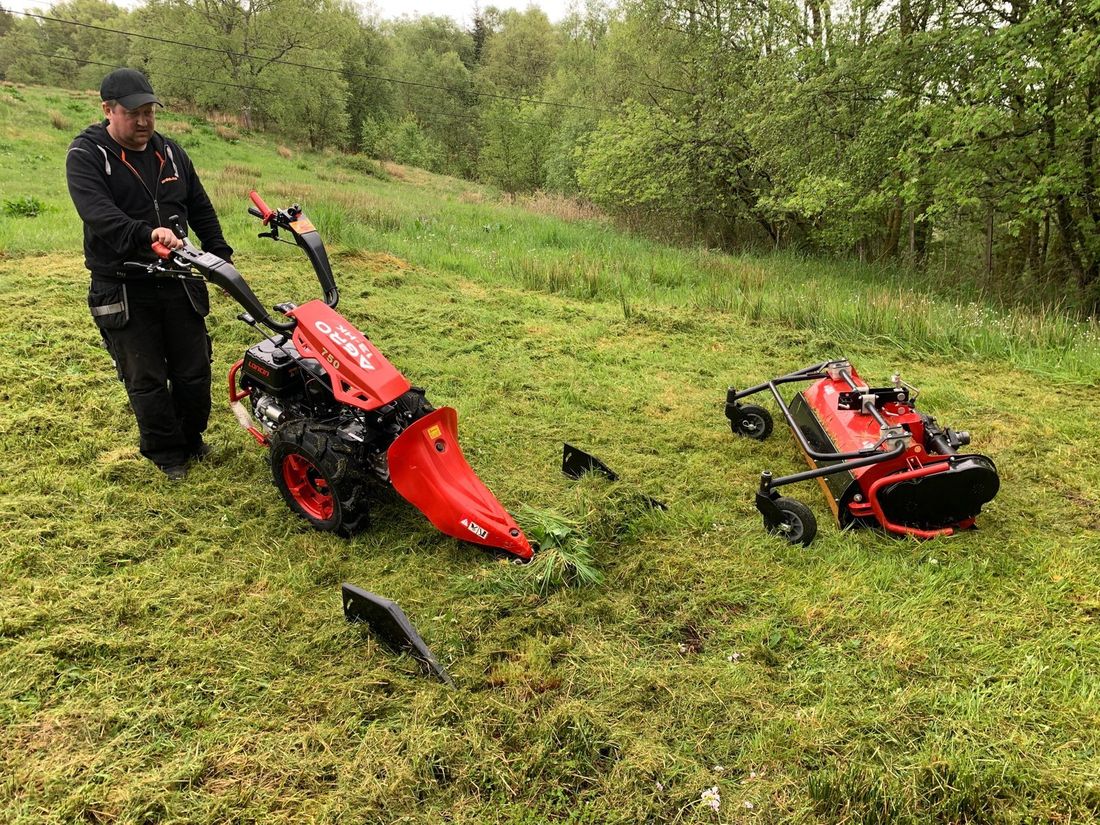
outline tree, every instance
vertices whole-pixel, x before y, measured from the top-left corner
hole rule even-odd
[[[497,14],[498,23],[485,40],[477,75],[478,90],[515,96],[529,96],[537,94],[552,66],[559,46],[557,35],[544,12],[533,6],[523,13],[508,9]]]
[[[444,157],[442,169],[456,174],[473,176],[476,159],[476,109],[471,76],[466,61],[472,61],[473,45],[469,35],[448,18],[422,17],[412,21],[400,21],[392,26],[393,59],[387,70],[394,79],[395,108],[399,117],[409,116],[434,143],[442,147]]]
[[[546,158],[552,118],[546,107],[535,104],[519,104],[498,99],[484,108],[481,115],[478,167],[479,176],[509,193],[532,190],[542,186],[546,173]]]
[[[20,82],[49,84],[72,88],[97,87],[106,69],[100,65],[90,65],[84,61],[113,64],[127,51],[129,38],[106,29],[127,30],[129,14],[119,6],[100,0],[69,0],[51,7],[48,16],[59,20],[44,20],[28,17],[17,20],[6,14],[0,17],[0,73],[7,79]],[[2,31],[5,18],[9,25],[6,31]]]

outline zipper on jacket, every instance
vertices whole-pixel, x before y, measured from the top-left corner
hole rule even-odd
[[[126,160],[124,152],[120,155],[113,150],[112,146],[105,147],[120,160],[134,175],[150,197],[153,202],[155,212],[159,226],[164,226],[163,221],[160,214],[158,198],[161,174],[165,164],[164,158],[160,156],[158,152],[154,151],[160,161],[157,176],[157,183],[155,188],[155,192],[150,189],[136,169]],[[150,139],[150,146],[152,142]]]

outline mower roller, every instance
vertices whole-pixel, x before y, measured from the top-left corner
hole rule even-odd
[[[773,431],[773,418],[765,407],[741,403],[742,399],[769,390],[812,469],[775,478],[769,470],[762,473],[755,503],[769,532],[784,536],[790,543],[809,546],[818,529],[812,512],[804,503],[778,494],[779,487],[816,478],[840,527],[877,526],[888,533],[925,539],[949,535],[973,527],[982,506],[993,499],[1000,486],[995,464],[985,455],[959,453],[959,449],[970,443],[969,433],[939,426],[933,418],[915,409],[917,392],[894,374],[890,387],[869,388],[847,359],[822,362],[741,391],[730,387],[724,411],[735,435],[764,441]],[[812,382],[786,403],[779,385]]]
[[[361,331],[335,311],[340,295],[319,233],[297,205],[272,211],[254,190],[250,210],[269,230],[260,235],[278,241],[280,230],[290,235],[312,264],[325,297],[299,306],[287,302],[273,307],[281,317],[271,316],[232,263],[185,242],[179,250],[153,244],[161,262],[142,266],[152,275],[182,278],[201,277],[225,290],[246,310],[237,317],[254,328],[265,327],[274,334],[254,345],[231,367],[228,376],[229,403],[240,425],[268,449],[273,480],[289,507],[318,529],[348,535],[368,526],[371,482],[389,485],[424,514],[437,529],[452,537],[505,552],[521,562],[532,558],[532,547],[514,520],[472,470],[457,443],[457,413],[450,407],[432,408],[423,389],[412,386]]]

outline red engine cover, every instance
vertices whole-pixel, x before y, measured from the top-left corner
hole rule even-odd
[[[442,407],[417,420],[402,432],[389,447],[387,455],[392,485],[401,495],[425,514],[434,526],[447,535],[476,544],[502,549],[524,560],[532,558],[532,551],[529,542],[510,515],[477,476],[465,459],[457,441],[457,412],[452,408]]]
[[[293,334],[293,342],[301,356],[317,360],[330,376],[334,395],[337,401],[365,410],[372,410],[391,402],[409,390],[411,386],[401,373],[387,361],[378,349],[355,327],[321,300],[313,300],[287,313],[298,322]]]

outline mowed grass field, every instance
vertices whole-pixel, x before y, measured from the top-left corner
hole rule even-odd
[[[64,152],[72,135],[95,117],[96,95],[0,86],[0,202],[37,198],[39,215],[0,214],[0,822],[20,823],[411,822],[485,823],[1090,822],[1100,819],[1100,347],[1096,325],[923,294],[887,272],[779,257],[757,259],[659,246],[549,197],[508,204],[489,188],[358,158],[308,154],[167,113],[159,127],[190,151],[219,210],[238,265],[266,303],[314,298],[318,290],[304,255],[256,238],[246,193],[255,186],[272,206],[300,202],[325,236],[342,292],[341,308],[435,404],[456,406],[469,463],[526,528],[556,515],[587,545],[601,582],[543,589],[536,575],[440,534],[398,497],[380,492],[370,530],[349,540],[311,531],[281,503],[262,449],[236,424],[225,404],[221,377],[257,336],[234,318],[240,308],[218,295],[210,319],[215,361],[214,458],[171,484],[138,455],[133,418],[87,311],[79,227],[64,186]],[[795,471],[805,466],[784,426],[766,443],[734,439],[722,413],[725,391],[842,354],[876,384],[897,370],[922,389],[920,406],[944,424],[971,431],[974,448],[998,463],[1003,488],[970,534],[927,542],[836,530],[816,484],[789,488],[818,515],[820,536],[806,549],[765,534],[752,500],[760,470]],[[395,655],[342,617],[338,585],[345,580],[398,601],[455,679],[454,690],[422,676],[413,658]],[[559,472],[563,440],[598,454],[622,479],[570,481]],[[642,494],[665,501],[665,512],[646,509]],[[717,811],[702,799],[711,787],[721,796]]]

